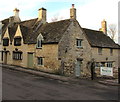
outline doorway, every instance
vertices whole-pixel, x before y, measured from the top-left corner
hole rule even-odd
[[[33,68],[33,53],[28,53],[28,66],[29,68]]]
[[[4,52],[4,56],[3,61],[4,59],[3,63],[6,64],[7,64],[7,52]]]
[[[82,61],[81,60],[77,60],[76,66],[75,69],[75,75],[76,77],[80,77],[81,71],[81,67]]]

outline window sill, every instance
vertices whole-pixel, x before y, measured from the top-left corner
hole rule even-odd
[[[5,46],[10,46],[8,45],[2,45]]]
[[[82,49],[84,48],[81,46],[77,46],[77,48]]]
[[[42,49],[42,47],[36,47],[36,49]]]
[[[44,67],[44,65],[37,65],[40,67]]]
[[[18,61],[22,61],[22,59],[14,59],[12,60]]]
[[[13,45],[16,46],[21,46],[21,44],[19,45]]]

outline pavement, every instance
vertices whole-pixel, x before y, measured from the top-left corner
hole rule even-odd
[[[95,81],[102,84],[116,86],[120,86],[120,84],[118,84],[118,79],[105,79],[101,78],[103,79],[99,78],[101,79],[98,78],[94,80],[89,79],[91,78],[84,79],[86,78],[75,78],[69,77],[58,75],[53,74],[49,73],[42,72],[38,70],[36,70],[25,68],[18,66],[8,65],[2,64],[0,65],[4,68],[6,68],[10,69],[24,72],[39,76],[47,78],[51,78],[57,80],[63,81],[67,82],[78,83],[83,80],[94,81]]]

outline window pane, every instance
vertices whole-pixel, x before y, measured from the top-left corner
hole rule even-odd
[[[43,65],[43,59],[41,57],[41,65]]]
[[[3,50],[1,53],[1,59],[3,62]]]
[[[77,47],[82,47],[82,39],[77,39],[77,43],[76,41]]]
[[[37,47],[40,47],[39,43],[39,39],[37,42]]]
[[[113,63],[112,62],[108,62],[107,65],[107,67],[112,67],[113,65]]]
[[[22,60],[22,52],[13,52],[13,59],[16,60]]]
[[[14,45],[16,46],[20,46],[21,44],[21,38],[14,38]]]
[[[38,57],[38,65],[43,65],[43,58],[42,57]]]
[[[9,39],[3,39],[3,46],[8,46],[9,44]]]
[[[37,40],[37,47],[40,48],[42,47],[42,41],[41,40]]]
[[[22,60],[22,52],[20,55],[20,59]]]

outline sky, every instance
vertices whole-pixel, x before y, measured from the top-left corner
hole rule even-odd
[[[70,18],[70,9],[72,4],[75,4],[75,8],[77,9],[77,19],[82,27],[96,30],[100,30],[98,29],[101,28],[101,22],[104,18],[107,22],[108,27],[111,24],[116,24],[118,27],[118,4],[119,0],[0,0],[2,5],[0,5],[0,20],[2,20],[9,17],[13,15],[13,10],[14,8],[18,8],[20,11],[20,16],[21,20],[25,20],[35,18],[39,17],[38,16],[38,9],[42,7],[46,8],[47,10],[47,21],[50,22],[51,22],[51,19],[55,17],[53,16],[58,16],[59,19],[66,19]],[[116,40],[117,42],[117,37],[119,36],[116,36]]]

